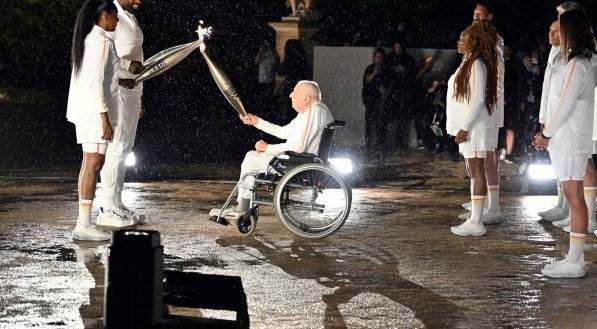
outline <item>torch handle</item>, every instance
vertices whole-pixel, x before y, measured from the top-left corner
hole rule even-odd
[[[228,101],[236,110],[240,115],[246,116],[247,114],[243,104],[237,91],[230,81],[226,75],[211,59],[205,51],[201,53],[205,60],[216,83],[223,94]]]

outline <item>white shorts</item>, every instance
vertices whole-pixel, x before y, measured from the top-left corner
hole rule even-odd
[[[592,154],[597,154],[597,140],[596,142],[594,139],[593,144]]]
[[[83,142],[82,147],[83,152],[88,153],[97,153],[105,155],[108,147],[108,143],[84,143]]]
[[[474,128],[469,135],[467,140],[464,142],[459,144],[459,152],[462,153],[465,158],[485,158],[487,153],[495,151],[497,147],[498,135],[496,126],[489,128]]]
[[[588,157],[561,157],[555,156],[550,152],[551,164],[554,172],[556,176],[561,181],[568,181],[573,180],[578,181],[582,181],[586,172],[588,161]]]

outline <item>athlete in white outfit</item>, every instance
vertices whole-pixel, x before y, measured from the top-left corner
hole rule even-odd
[[[593,130],[595,86],[591,58],[595,51],[595,44],[588,17],[582,10],[570,10],[561,14],[559,19],[561,40],[565,59],[565,67],[554,76],[549,94],[545,129],[535,137],[534,143],[537,148],[549,150],[553,168],[562,185],[570,204],[570,247],[568,255],[563,260],[545,266],[542,270],[543,275],[554,277],[569,277],[576,278],[584,276],[587,270],[584,264],[583,250],[589,218],[587,204],[586,189],[594,183],[594,177],[587,178],[588,167],[593,165],[589,158],[593,150],[592,134]],[[592,194],[593,206],[595,201],[594,189]]]
[[[100,174],[102,186],[103,200],[103,206],[97,222],[100,225],[119,227],[130,226],[142,221],[145,217],[136,215],[122,203],[122,194],[126,170],[125,161],[126,157],[132,150],[137,129],[138,122],[143,110],[141,101],[143,86],[140,84],[132,89],[118,88],[118,103],[119,123],[114,132],[114,139],[107,149],[105,164]],[[144,69],[142,63],[144,59],[142,47],[143,35],[138,23],[134,14],[141,4],[142,0],[113,0],[120,18],[120,22],[113,33],[116,52],[120,58],[120,66],[119,77],[123,79],[133,78]]]
[[[447,118],[446,128],[449,135],[454,135],[460,151],[465,158],[468,172],[471,179],[471,199],[472,207],[471,216],[462,224],[451,228],[452,233],[463,236],[476,236],[485,234],[486,230],[483,224],[482,216],[488,189],[487,184],[484,161],[488,151],[494,151],[497,146],[496,122],[493,116],[497,106],[498,98],[498,54],[496,50],[496,45],[498,38],[497,32],[488,20],[478,20],[462,32],[458,45],[458,51],[463,54],[463,60],[456,72],[449,80],[448,85]]]
[[[501,222],[501,214],[499,196],[499,158],[496,150],[488,150],[486,157],[484,162],[488,193],[487,202],[482,216],[484,224],[497,224]],[[499,34],[496,49],[498,53],[498,97],[496,109],[492,115],[495,127],[494,132],[496,141],[497,141],[500,128],[504,126],[504,79],[505,63],[503,54],[504,42]],[[493,17],[493,9],[488,2],[479,1],[474,11],[473,16],[474,21],[481,20],[492,21]],[[459,215],[459,218],[464,220],[470,217],[471,212]],[[471,210],[471,202],[462,204],[465,209]]]
[[[254,115],[240,116],[244,124],[253,126],[269,134],[286,141],[282,144],[268,144],[262,140],[258,141],[255,146],[255,150],[247,152],[241,166],[241,179],[246,174],[252,172],[266,173],[268,171],[269,163],[275,155],[280,154],[286,151],[302,152],[317,154],[323,129],[328,124],[334,120],[328,108],[321,100],[321,93],[317,83],[313,81],[299,81],[290,95],[292,106],[299,114],[287,126],[279,126],[268,122]],[[228,220],[237,220],[242,214],[248,210],[251,195],[251,191],[254,181],[254,177],[249,175],[243,181],[237,196],[238,205],[224,210],[221,216]],[[218,216],[221,209],[211,209],[209,216]]]
[[[135,83],[131,80],[118,80],[119,65],[114,43],[109,32],[114,30],[117,25],[118,17],[117,9],[110,1],[102,0],[88,0],[84,4],[78,14],[74,30],[72,50],[72,60],[73,68],[71,79],[67,109],[67,120],[75,124],[77,143],[82,145],[83,157],[78,186],[79,194],[79,215],[76,226],[72,233],[73,239],[78,240],[106,240],[110,238],[109,234],[95,228],[91,223],[91,210],[95,193],[97,176],[103,164],[108,143],[112,140],[114,131],[117,126],[118,119],[117,102],[117,90],[119,83],[131,87]]]

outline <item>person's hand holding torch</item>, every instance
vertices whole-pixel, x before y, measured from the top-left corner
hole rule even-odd
[[[257,125],[260,119],[260,118],[254,115],[250,114],[245,115],[239,114],[239,118],[243,121],[244,124],[253,126]]]

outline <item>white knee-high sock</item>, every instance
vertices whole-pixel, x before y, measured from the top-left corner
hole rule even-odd
[[[472,195],[471,193],[471,201],[472,205],[471,212],[471,216],[469,220],[474,223],[482,223],[482,216],[486,199],[488,197],[485,195]]]
[[[81,226],[87,227],[91,226],[91,212],[93,200],[80,199],[79,202],[79,216],[77,220],[77,223],[83,225]]]
[[[558,178],[557,181],[557,195],[558,197],[556,207],[558,208],[562,208],[565,198],[561,182]]]
[[[499,202],[499,185],[488,185],[488,195],[487,200],[489,204],[487,208],[487,211],[498,212],[500,211]]]
[[[583,255],[583,250],[585,242],[586,234],[570,232],[570,246],[568,255],[566,257],[567,262],[576,262],[580,261]]]
[[[590,226],[593,223],[595,223],[595,215],[594,211],[595,203],[596,199],[597,187],[584,187],[584,198],[587,205],[588,211],[588,222]]]

